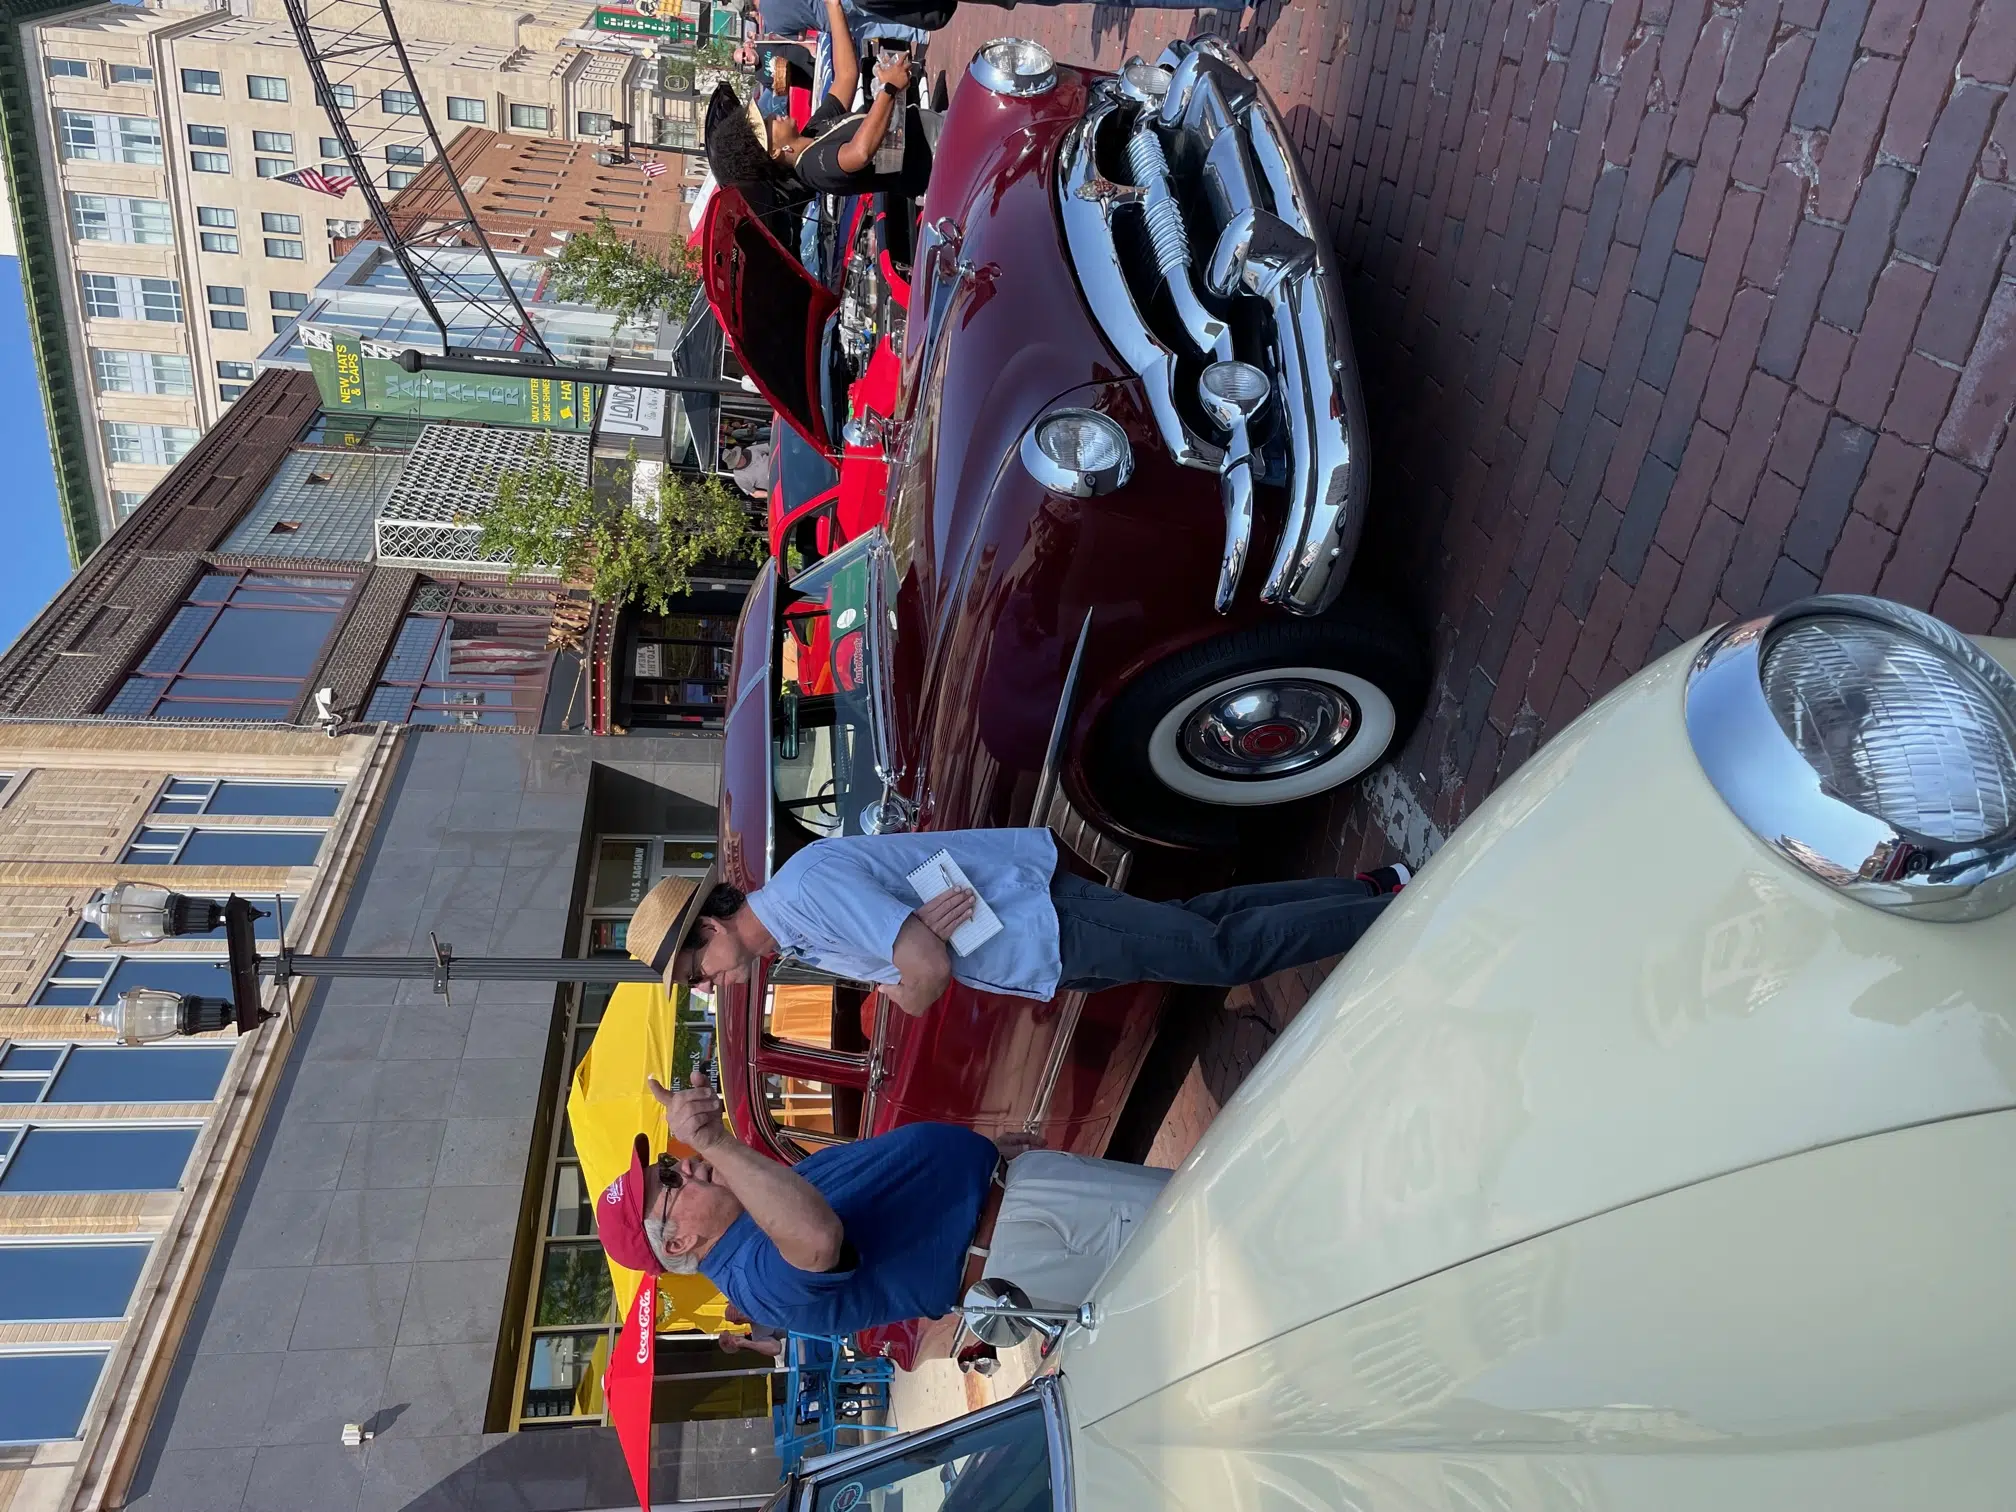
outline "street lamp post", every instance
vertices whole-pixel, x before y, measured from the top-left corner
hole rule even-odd
[[[457,957],[451,947],[430,934],[431,954],[398,956],[322,956],[300,953],[282,943],[274,955],[261,955],[256,948],[256,921],[268,915],[234,894],[221,905],[209,899],[187,897],[147,883],[121,882],[88,903],[84,915],[114,945],[152,944],[168,938],[224,931],[232,993],[230,1001],[142,987],[127,990],[116,1002],[98,1009],[99,1022],[114,1030],[122,1044],[212,1032],[233,1024],[242,1035],[274,1016],[261,1005],[261,977],[283,984],[297,976],[432,980],[435,992],[445,995],[452,980],[611,983],[659,980],[648,964],[627,958],[565,958]]]

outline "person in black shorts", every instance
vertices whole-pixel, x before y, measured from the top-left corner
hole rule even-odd
[[[792,170],[814,192],[849,195],[890,191],[920,194],[929,175],[929,149],[922,126],[905,132],[903,165],[895,172],[877,172],[873,162],[900,111],[910,110],[911,64],[907,53],[886,53],[874,70],[875,91],[866,110],[852,108],[860,79],[859,57],[841,17],[840,0],[826,0],[832,22],[833,80],[827,97],[819,103],[801,133],[786,117],[764,122],[771,160]]]

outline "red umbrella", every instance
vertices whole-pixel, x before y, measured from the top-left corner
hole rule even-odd
[[[615,1428],[643,1510],[651,1508],[650,1479],[651,1416],[657,1308],[657,1277],[644,1275],[603,1379],[608,1419]]]

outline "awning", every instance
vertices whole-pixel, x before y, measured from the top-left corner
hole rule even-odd
[[[652,1074],[668,1085],[674,1081],[673,1049],[676,1015],[674,999],[659,984],[627,983],[616,987],[589,1049],[574,1073],[566,1110],[586,1187],[597,1195],[629,1167],[633,1142],[639,1131],[649,1135],[651,1153],[691,1154],[690,1149],[670,1143],[664,1115],[644,1084]],[[658,1332],[719,1332],[730,1328],[725,1316],[726,1300],[703,1275],[666,1275],[659,1278]],[[619,1315],[627,1316],[643,1278],[640,1274],[609,1261]],[[687,1067],[676,1072],[682,1081]]]

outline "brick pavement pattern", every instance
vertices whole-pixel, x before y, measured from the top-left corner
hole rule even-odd
[[[2016,449],[2003,444],[2016,396],[2016,103],[2016,0],[1320,0],[1286,9],[1273,1],[1245,15],[1235,38],[1286,113],[1340,252],[1372,421],[1374,495],[1362,571],[1411,600],[1433,637],[1437,672],[1429,713],[1394,764],[1407,798],[1443,835],[1546,739],[1629,674],[1710,625],[1821,589],[1876,592],[1934,611],[1964,631],[2016,634]],[[1034,35],[1064,59],[1112,67],[1175,36],[1228,27],[1211,13],[966,5],[937,43],[934,64],[953,70],[989,35]],[[1255,1055],[1251,1017],[1284,1023],[1301,1001],[1293,980],[1237,993],[1191,1079],[1221,1101]],[[1354,870],[1390,852],[1398,826],[1359,795],[1343,796],[1309,869]]]

